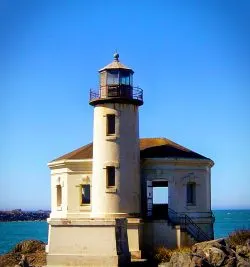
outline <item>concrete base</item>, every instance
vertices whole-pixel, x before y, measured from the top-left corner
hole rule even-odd
[[[98,256],[68,255],[49,255],[48,253],[47,258],[47,267],[72,266],[76,267],[89,266],[94,266],[92,267],[99,266],[118,266],[119,262],[118,256]]]
[[[48,245],[46,246],[47,258],[47,266],[55,267],[59,266],[126,266],[130,263],[131,257],[128,248],[127,226],[126,219],[81,219],[83,220],[48,219],[49,227],[49,232]]]

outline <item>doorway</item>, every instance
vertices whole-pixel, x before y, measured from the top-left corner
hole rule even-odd
[[[152,214],[154,219],[168,219],[168,181],[154,181],[152,182],[153,196]]]

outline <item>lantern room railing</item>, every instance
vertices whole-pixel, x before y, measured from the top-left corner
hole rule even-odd
[[[90,103],[93,102],[100,100],[116,99],[137,101],[143,103],[143,91],[142,89],[138,87],[134,87],[126,85],[108,85],[102,87],[98,90],[92,89],[90,89],[90,100],[89,98]]]

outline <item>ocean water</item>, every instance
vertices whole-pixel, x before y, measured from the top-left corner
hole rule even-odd
[[[214,232],[215,238],[225,237],[226,236],[236,230],[242,229],[246,229],[250,230],[250,210],[214,210],[213,212],[215,217]]]
[[[48,225],[46,221],[36,221],[32,222],[0,222],[0,255],[5,253],[12,249],[18,242],[28,239],[36,239],[47,243],[48,231]],[[241,229],[250,229],[250,210],[215,210],[214,213],[216,220],[214,226],[215,238],[226,237],[230,233],[236,230]]]
[[[48,234],[48,223],[45,221],[20,221],[16,222],[0,222],[0,255],[5,253],[12,249],[18,242],[25,240],[33,239],[40,240],[44,242],[47,242]]]

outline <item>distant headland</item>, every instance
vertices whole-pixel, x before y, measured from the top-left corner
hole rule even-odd
[[[13,209],[15,210],[7,211],[1,211],[0,209],[0,222],[20,221],[41,221],[45,220],[49,217],[50,211],[46,210],[28,211],[23,211],[20,209]]]

